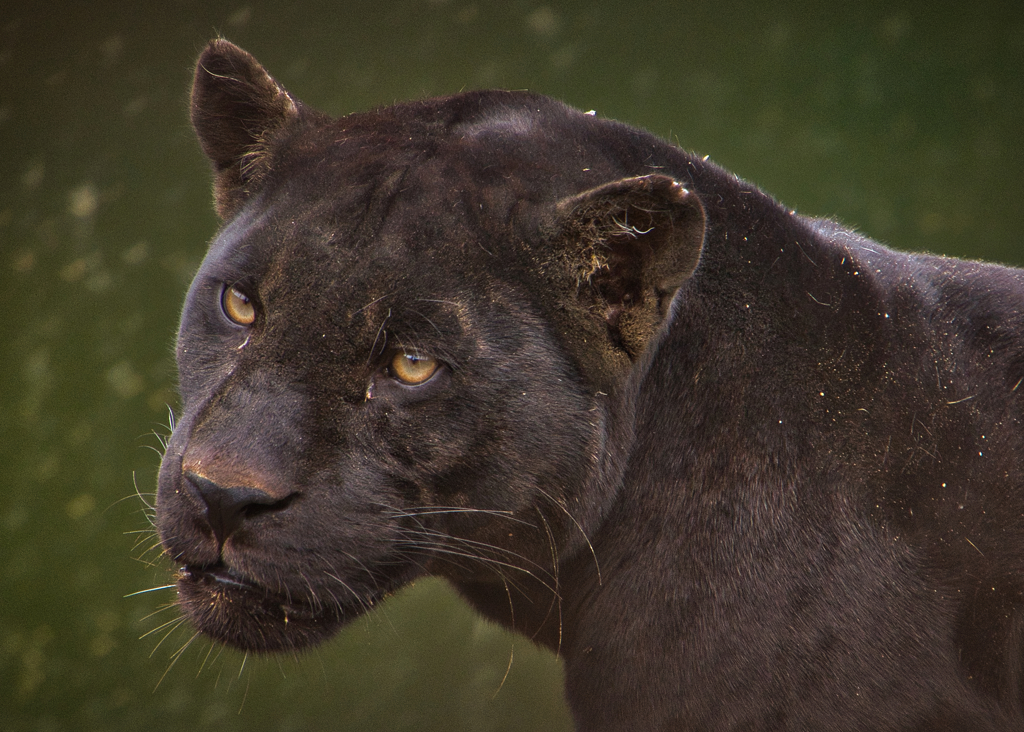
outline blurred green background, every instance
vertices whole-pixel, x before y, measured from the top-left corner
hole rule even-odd
[[[0,730],[568,730],[557,658],[478,619],[439,582],[419,582],[324,647],[299,659],[246,659],[198,640],[173,660],[192,635],[185,627],[148,633],[176,617],[170,589],[125,597],[168,582],[170,568],[154,550],[139,492],[152,492],[168,407],[175,404],[172,344],[180,301],[217,225],[211,209],[207,171],[187,124],[187,93],[193,60],[208,38],[221,34],[253,52],[297,97],[336,115],[401,100],[480,87],[529,88],[643,127],[710,157],[804,213],[834,216],[895,247],[1024,264],[1024,7],[1018,2],[711,3],[423,0],[229,3],[188,1],[59,4],[21,1],[0,10],[0,507]]]

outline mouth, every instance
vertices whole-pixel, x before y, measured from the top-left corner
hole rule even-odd
[[[206,566],[187,565],[179,569],[176,579],[180,606],[197,629],[210,637],[247,652],[268,653],[303,649],[324,641],[358,613],[348,613],[334,603],[287,596],[265,587],[221,564]]]
[[[227,588],[251,591],[258,586],[240,576],[223,564],[204,567],[191,566],[187,565],[181,568],[178,575],[179,580],[187,578],[196,581],[215,583]]]

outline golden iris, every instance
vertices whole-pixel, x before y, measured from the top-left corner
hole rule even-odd
[[[435,359],[412,352],[403,352],[396,353],[390,364],[390,374],[401,382],[408,385],[418,385],[424,383],[437,371],[439,364]]]
[[[240,325],[247,326],[252,324],[255,319],[255,309],[251,300],[234,286],[225,287],[222,296],[222,305],[224,312],[230,320]]]

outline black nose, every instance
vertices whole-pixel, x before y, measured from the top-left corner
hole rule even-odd
[[[245,519],[265,512],[283,509],[290,502],[290,498],[278,499],[261,490],[244,486],[224,488],[204,477],[187,470],[184,477],[192,484],[207,507],[206,518],[217,540],[221,544],[242,525]]]

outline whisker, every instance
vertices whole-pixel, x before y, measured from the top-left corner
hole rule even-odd
[[[497,688],[491,698],[493,700],[496,698],[504,686],[512,668],[514,657],[514,642],[510,647],[510,651],[508,663],[504,674]]]
[[[178,626],[186,621],[186,617],[182,615],[166,622],[148,631],[138,638],[141,640],[160,631],[168,626],[172,626],[168,632],[168,635]],[[166,639],[167,635],[165,635],[151,652],[150,656],[151,658],[162,642]]]
[[[545,532],[548,538],[549,546],[551,553],[553,573],[553,578],[555,587],[552,605],[549,609],[548,614],[549,616],[551,608],[557,606],[558,620],[558,642],[555,649],[556,657],[559,653],[561,647],[563,630],[562,603],[560,592],[559,559],[556,541],[548,522],[541,511],[537,508],[537,513],[544,526]]]
[[[533,561],[511,550],[491,544],[449,534],[425,527],[420,529],[416,529],[415,533],[426,538],[440,538],[447,542],[455,542],[470,548],[478,548],[506,555],[511,559],[517,559],[530,564],[536,568],[548,572],[545,568]],[[515,567],[521,571],[530,572],[524,567]]]
[[[362,307],[358,309],[353,312],[353,316],[365,310],[388,297],[396,293],[399,290],[395,289],[373,300]]]
[[[406,530],[406,536],[401,545],[436,553],[443,550],[451,555],[485,563],[492,567],[499,566],[517,570],[533,578],[550,591],[557,594],[557,590],[530,568],[489,556],[485,553],[495,553],[528,564],[545,575],[551,576],[546,568],[527,558],[513,551],[490,544],[448,534],[423,527],[418,529]],[[458,551],[450,546],[453,544],[464,547],[465,551]]]
[[[423,313],[417,310],[411,309],[407,312],[416,315],[422,318],[431,326],[438,335],[443,337],[448,335],[443,331],[429,318]]]
[[[214,663],[218,659],[223,651],[223,646],[218,647],[218,645],[211,643],[207,652],[203,659],[197,672],[196,678],[198,678],[206,666],[212,653],[216,648],[218,651],[217,655],[214,659]]]
[[[379,585],[378,580],[374,573],[370,569],[363,560],[349,552],[345,551],[344,554],[347,558],[351,560],[361,568],[366,576],[372,580],[375,588],[379,589]]]
[[[402,510],[392,509],[394,516],[411,518],[420,516],[454,514],[481,514],[494,516],[524,525],[536,528],[532,523],[516,517],[512,511],[442,506],[438,507],[415,508]]]
[[[140,557],[135,557],[134,559],[142,564],[147,567],[151,568],[155,568],[159,566],[158,561],[154,560],[147,560]],[[147,553],[153,550],[151,549],[146,551]]]
[[[507,562],[470,553],[432,543],[417,543],[411,542],[407,545],[411,548],[420,548],[429,551],[430,555],[441,559],[445,556],[466,559],[476,562],[480,562],[497,571],[499,577],[508,582],[518,589],[526,594],[524,588],[502,573],[498,568],[512,569],[530,576],[548,590],[554,593],[555,591],[548,583],[531,571]]]
[[[186,621],[185,616],[180,616],[175,620],[173,620],[160,626],[160,628],[171,626],[152,650],[149,656],[151,658],[172,633],[181,627]],[[167,674],[174,665],[177,659],[173,657],[171,663],[161,676],[154,688],[154,692],[158,688]],[[148,633],[141,637],[146,637]]]
[[[387,344],[387,332],[385,328],[387,322],[391,317],[391,309],[389,308],[388,313],[382,321],[379,327],[366,362],[368,367],[378,354],[382,353]],[[379,351],[377,348],[378,342],[383,334],[384,342]],[[379,300],[387,296],[382,296]]]
[[[567,508],[558,502],[555,498],[545,491],[538,487],[538,492],[551,503],[564,513],[576,527],[583,538],[593,558],[597,575],[598,585],[602,585],[602,577],[600,565],[594,548],[590,540],[579,521],[569,512]]]
[[[195,639],[199,636],[199,632],[197,631],[170,657],[170,662],[154,688],[154,692],[158,688],[171,670],[176,664],[184,650],[188,648]]]
[[[161,547],[160,539],[154,530],[150,529],[141,530],[125,532],[125,536],[137,534],[132,549],[133,551],[146,544],[147,541],[151,540],[151,543],[146,546],[141,556]]]
[[[344,580],[332,572],[324,571],[325,575],[336,582],[354,598],[364,609],[368,611],[372,609],[372,605],[369,604],[364,597],[353,588]],[[343,604],[334,597],[337,606],[342,608]]]
[[[168,610],[174,609],[178,609],[178,605],[175,603],[167,603],[140,619],[144,621]]]
[[[250,674],[247,678],[246,689],[239,707],[237,714],[241,715],[245,705],[251,685],[252,675]],[[245,667],[245,662],[248,658],[248,652],[246,652],[242,665],[239,671],[239,679]]]
[[[146,589],[127,594],[122,597],[124,598],[128,598],[152,592],[164,590],[176,587],[176,584],[167,584],[169,585],[160,586]]]
[[[171,654],[170,658],[173,659],[172,664],[177,662],[177,660],[185,651],[200,635],[199,631],[196,631],[178,650]]]
[[[151,538],[153,539],[153,543],[146,548],[139,554],[133,558],[146,566],[153,567],[157,566],[157,562],[163,557],[163,550],[159,538],[155,534],[151,534]],[[137,537],[131,551],[136,551],[139,547],[143,545],[147,538],[144,534]],[[156,551],[158,556],[153,560],[145,559],[145,556]]]

